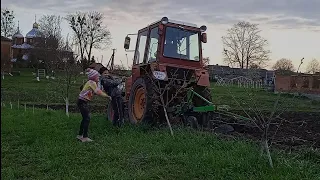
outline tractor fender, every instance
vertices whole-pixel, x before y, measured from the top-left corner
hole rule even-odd
[[[210,86],[209,75],[208,71],[204,69],[196,69],[195,72],[195,74],[198,80],[197,85],[202,86],[208,87]]]

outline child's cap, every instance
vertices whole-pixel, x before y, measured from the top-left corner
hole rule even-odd
[[[93,69],[88,68],[87,71],[88,79],[91,80],[95,79],[95,78],[100,76],[99,72]]]

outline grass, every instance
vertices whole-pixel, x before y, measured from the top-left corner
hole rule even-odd
[[[276,151],[272,152],[275,162],[275,169],[269,168],[267,160],[259,155],[259,149],[254,143],[245,141],[221,140],[209,133],[194,132],[183,129],[175,129],[175,137],[171,137],[167,130],[152,130],[141,127],[126,126],[120,129],[113,128],[111,123],[107,122],[103,116],[93,115],[89,130],[89,134],[95,141],[91,143],[83,143],[76,141],[75,137],[80,123],[80,116],[72,113],[69,119],[61,112],[38,110],[33,115],[32,110],[14,109],[2,108],[1,117],[1,146],[2,150],[1,159],[1,175],[3,179],[129,179],[269,179],[319,179],[320,164],[315,155],[311,156],[307,155],[285,154]]]
[[[63,104],[64,102],[60,92],[64,88],[60,88],[56,80],[41,79],[38,83],[33,76],[31,70],[27,69],[21,69],[21,75],[12,77],[6,76],[2,82],[1,87],[4,88],[4,99],[7,103],[20,101],[21,102],[29,102],[47,104]],[[235,86],[229,87],[223,87],[212,84],[212,88],[213,102],[216,104],[223,104],[231,106],[232,109],[242,109],[239,105],[237,105],[232,96],[246,109],[250,108],[267,109],[267,110],[272,108],[278,96],[276,94],[258,89],[253,89],[239,88]],[[281,95],[278,107],[286,110],[303,111],[320,111],[320,103],[306,98],[294,98]],[[71,84],[70,102],[75,104],[79,92],[79,88],[83,81],[86,80],[86,76],[79,74],[75,83]],[[93,103],[98,104],[106,104],[105,99],[95,96]]]

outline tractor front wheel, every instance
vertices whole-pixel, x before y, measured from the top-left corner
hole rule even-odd
[[[153,113],[154,115],[153,106],[154,99],[153,97],[154,93],[152,84],[150,84],[150,79],[146,77],[141,77],[136,80],[132,86],[130,93],[129,101],[128,106],[128,111],[129,121],[133,124],[145,123],[149,123],[153,121],[154,119]]]

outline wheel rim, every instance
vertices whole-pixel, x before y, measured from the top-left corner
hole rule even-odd
[[[139,87],[135,93],[133,106],[133,118],[137,121],[141,121],[142,117],[143,117],[145,106],[145,92],[143,87]]]

